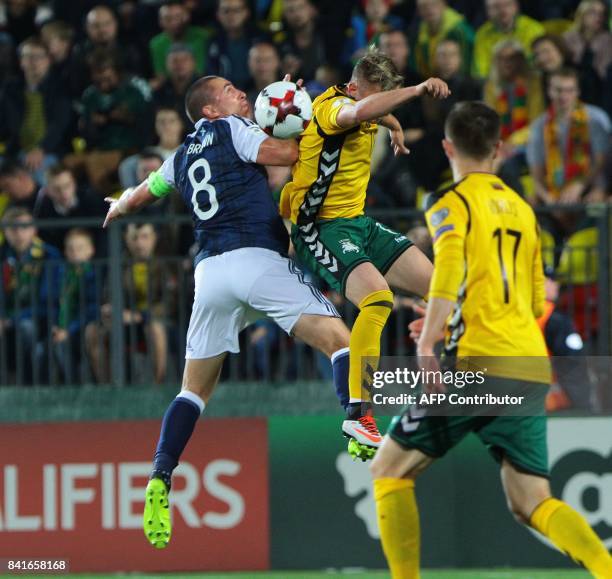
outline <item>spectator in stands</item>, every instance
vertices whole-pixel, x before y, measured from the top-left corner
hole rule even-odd
[[[47,185],[41,191],[41,197],[37,214],[38,219],[99,218],[102,222],[107,210],[107,206],[102,197],[83,187],[79,187],[73,171],[63,164],[57,164],[49,169],[47,173]],[[63,248],[68,228],[43,228],[40,234],[44,241],[58,248]],[[104,255],[106,237],[101,227],[91,227],[91,231],[95,236],[99,254]]]
[[[87,88],[82,97],[80,125],[81,132],[87,143],[88,153],[72,155],[65,160],[72,168],[84,166],[93,187],[102,191],[107,190],[121,159],[125,153],[139,149],[147,140],[149,129],[149,105],[142,93],[129,79],[124,78],[114,61],[101,55],[92,65],[92,74],[93,84]]]
[[[424,77],[428,77],[432,75],[434,69],[436,52],[438,44],[445,39],[453,39],[458,43],[461,53],[462,72],[466,74],[470,71],[474,38],[474,32],[463,16],[448,6],[445,0],[417,0],[418,13],[421,19],[415,44],[414,51],[417,72]]]
[[[568,49],[566,44],[562,37],[550,34],[545,34],[535,39],[532,44],[531,49],[533,57],[533,62],[536,68],[544,75],[554,72],[568,65],[570,57]]]
[[[261,90],[271,83],[280,79],[280,59],[276,46],[270,42],[265,42],[261,41],[254,44],[249,51],[248,64],[251,83],[247,91],[247,97],[252,107]]]
[[[49,74],[51,62],[45,46],[37,39],[31,38],[24,41],[19,48],[19,60],[23,78],[8,83],[1,97],[0,114],[0,138],[6,141],[7,153],[11,155],[19,154],[28,170],[33,171],[39,181],[44,181],[44,170],[53,163],[57,162],[58,156],[65,152],[71,118],[71,103],[63,86]]]
[[[64,381],[68,384],[77,384],[83,373],[82,365],[86,359],[84,350],[85,330],[86,326],[97,319],[99,310],[99,296],[101,292],[101,274],[91,261],[96,253],[93,237],[90,232],[84,229],[74,228],[67,232],[64,242],[66,265],[62,275],[57,324],[52,327],[52,336],[54,355]]]
[[[0,210],[9,206],[15,206],[24,207],[33,214],[37,216],[38,204],[38,194],[40,186],[20,162],[5,160],[0,167]]]
[[[163,165],[163,157],[153,148],[147,148],[140,153],[137,168],[137,184],[139,184],[148,178],[150,174],[158,170]]]
[[[217,15],[218,24],[214,38],[210,45],[208,73],[221,76],[228,79],[237,87],[241,89],[246,89],[250,81],[248,62],[250,48],[257,40],[261,40],[264,36],[255,26],[250,18],[250,10],[247,0],[219,0]]]
[[[148,147],[139,154],[128,157],[122,161],[119,167],[119,179],[122,187],[125,188],[138,185],[142,180],[138,176],[138,166],[139,160],[145,152],[150,158],[155,157],[160,158],[162,162],[172,154],[182,143],[185,131],[185,126],[176,110],[168,108],[161,108],[156,111],[155,120],[155,130],[158,140],[158,145],[154,147]]]
[[[410,63],[410,46],[406,34],[400,30],[390,30],[380,34],[378,41],[378,46],[381,51],[390,57],[398,71],[403,77],[405,86],[413,86],[421,82],[422,78],[414,69]]]
[[[484,78],[488,76],[492,62],[493,49],[501,41],[511,39],[517,40],[522,46],[529,57],[532,41],[544,33],[544,28],[539,22],[519,13],[519,7],[518,0],[486,0],[486,6],[488,21],[479,28],[475,38],[472,71],[474,76]]]
[[[47,23],[42,26],[40,36],[42,41],[46,47],[52,63],[51,70],[51,75],[69,89],[72,97],[78,97],[81,95],[76,93],[77,87],[73,85],[74,81],[74,71],[75,63],[72,55],[74,35],[74,29],[69,25],[61,21],[56,20]]]
[[[55,248],[42,242],[37,236],[36,226],[31,225],[32,215],[25,207],[14,207],[8,209],[4,214],[1,221],[6,242],[0,249],[0,262],[2,269],[2,277],[0,289],[2,293],[0,316],[0,342],[6,345],[9,371],[17,371],[17,381],[27,384],[44,382],[46,378],[45,357],[46,340],[48,333],[48,324],[55,324],[61,273],[60,252]]]
[[[316,70],[314,79],[306,83],[304,87],[313,100],[330,87],[342,83],[342,76],[340,71],[335,67],[329,64],[321,64]]]
[[[612,35],[607,28],[605,3],[597,0],[583,0],[577,9],[574,26],[563,35],[571,55],[571,60],[580,72],[580,77],[581,94],[584,101],[598,106],[604,104],[604,86],[609,68],[612,63]]]
[[[397,70],[404,77],[404,86],[415,86],[424,80],[410,65],[410,47],[405,33],[399,30],[391,30],[380,34],[379,41],[379,49],[390,57]],[[414,143],[423,136],[423,119],[420,99],[415,99],[403,105],[394,111],[394,115],[399,119],[402,126],[407,131],[406,138],[408,143]]]
[[[75,93],[80,96],[91,81],[91,66],[93,62],[100,54],[105,53],[116,63],[118,67],[128,74],[139,74],[143,69],[143,59],[137,44],[131,43],[124,39],[120,42],[118,36],[118,22],[114,13],[108,6],[100,5],[91,9],[86,15],[85,28],[87,36],[85,40],[74,48],[75,67],[74,72]]]
[[[14,51],[13,42],[10,36],[5,32],[0,32],[0,78],[4,79],[3,84],[14,75]]]
[[[12,38],[15,45],[18,45],[28,38],[37,34],[37,19],[45,15],[39,13],[37,4],[28,0],[11,0],[13,1],[3,2],[4,15],[4,26]]]
[[[370,205],[382,207],[403,206],[414,206],[417,185],[415,181],[412,159],[405,157],[401,161],[389,153],[387,129],[380,129],[377,137],[373,157],[373,176],[368,193]],[[392,30],[381,33],[379,40],[379,49],[390,57],[398,71],[404,78],[404,84],[411,87],[418,84],[423,80],[410,65],[410,48],[405,33],[399,30]],[[414,99],[396,109],[394,113],[404,130],[405,141],[409,145],[414,145],[412,152],[416,150],[416,144],[425,136],[422,99]]]
[[[358,14],[354,15],[351,20],[351,27],[352,33],[347,40],[347,47],[345,50],[344,63],[348,65],[356,61],[371,44],[378,44],[380,35],[385,32],[393,30],[402,30],[406,27],[403,19],[395,14],[391,13],[392,2],[389,0],[365,0],[363,3],[365,15]]]
[[[167,62],[167,57],[172,46],[178,43],[186,45],[190,48],[195,59],[195,68],[198,74],[202,75],[208,66],[207,59],[208,50],[210,39],[210,32],[204,28],[190,25],[190,13],[182,2],[177,0],[168,2],[162,5],[159,10],[159,24],[162,31],[150,40],[149,47],[153,71],[156,78],[155,88],[168,75]]]
[[[501,137],[503,144],[497,157],[497,168],[500,175],[508,185],[518,192],[523,193],[520,177],[526,170],[525,148],[529,135],[529,125],[544,111],[544,99],[540,78],[530,67],[525,53],[520,43],[515,40],[505,40],[495,46],[493,58],[493,65],[484,88],[484,101],[499,114],[501,122]]]
[[[443,128],[448,114],[455,104],[462,101],[482,99],[482,85],[480,81],[472,78],[463,72],[465,68],[462,62],[462,46],[454,39],[444,39],[437,45],[434,63],[434,74],[446,82],[452,92],[447,99],[433,99],[427,95],[423,97],[422,103],[427,131],[435,134],[436,140],[443,134]]]
[[[577,9],[573,27],[564,34],[564,39],[571,54],[572,60],[577,67],[582,68],[586,66],[594,68],[600,78],[605,79],[609,64],[612,64],[612,35],[607,28],[605,3],[599,0],[583,0]]]
[[[170,47],[166,59],[166,63],[167,77],[155,91],[153,95],[153,103],[156,109],[173,109],[179,112],[183,120],[185,127],[191,126],[191,122],[188,118],[185,111],[185,98],[187,90],[197,78],[196,69],[196,61],[192,50],[187,44],[175,44]]]
[[[438,43],[435,56],[434,67],[434,74],[444,80],[449,86],[451,93],[447,99],[434,99],[425,94],[421,103],[426,130],[423,138],[411,152],[417,177],[427,190],[434,190],[444,179],[444,173],[448,167],[448,160],[439,144],[444,136],[444,124],[448,115],[455,104],[462,101],[477,100],[482,99],[482,86],[480,82],[463,73],[461,44],[452,39],[445,39]]]
[[[542,87],[545,97],[546,105],[550,104],[548,97],[547,90],[548,80],[551,74],[569,65],[570,59],[570,55],[564,40],[561,36],[549,34],[544,34],[534,40],[531,47],[534,67],[540,73],[542,80]]]
[[[317,10],[310,0],[283,0],[283,17],[286,24],[286,30],[276,36],[275,40],[279,47],[282,63],[281,69],[286,74],[291,74],[293,79],[302,78],[306,81],[312,80],[315,76],[316,70],[320,63],[329,61],[325,51],[325,42],[317,27]]]
[[[572,69],[563,69],[552,74],[549,83],[550,108],[533,123],[531,127],[527,151],[527,158],[534,183],[537,202],[546,205],[558,202],[570,204],[589,199],[589,193],[601,171],[609,143],[610,129],[610,121],[604,110],[583,103],[580,99],[577,72]]]
[[[125,240],[128,252],[123,278],[124,300],[123,320],[127,333],[127,342],[130,349],[138,351],[144,346],[150,356],[155,383],[162,383],[165,377],[167,362],[167,338],[163,320],[170,314],[168,300],[164,298],[164,286],[168,286],[169,282],[159,262],[154,259],[157,237],[154,227],[146,223],[139,225],[131,224],[127,227]],[[86,327],[86,343],[94,374],[98,383],[108,383],[108,358],[107,351],[112,319],[112,304],[108,303],[101,306],[101,323],[93,322]]]

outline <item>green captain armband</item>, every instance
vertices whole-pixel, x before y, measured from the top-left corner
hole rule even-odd
[[[174,190],[174,188],[166,182],[164,178],[159,171],[153,171],[149,176],[147,182],[149,190],[153,196],[160,198],[164,198]]]

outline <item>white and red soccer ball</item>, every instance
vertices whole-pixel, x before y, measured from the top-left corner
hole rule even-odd
[[[280,81],[269,85],[261,91],[255,103],[254,111],[255,121],[265,132],[274,137],[282,139],[286,139],[298,137],[308,125],[312,116],[312,103],[307,91],[300,89],[294,82]]]

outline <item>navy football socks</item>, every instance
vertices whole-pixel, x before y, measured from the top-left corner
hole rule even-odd
[[[150,478],[160,478],[170,489],[172,472],[178,464],[180,457],[192,434],[196,424],[205,406],[204,401],[191,391],[181,391],[169,406],[163,418],[159,440],[155,454],[152,473]]]
[[[331,357],[334,384],[338,398],[343,408],[346,409],[349,403],[349,387],[348,383],[349,375],[349,348],[347,347],[333,353]]]

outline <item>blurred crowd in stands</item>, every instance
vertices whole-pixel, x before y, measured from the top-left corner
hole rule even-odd
[[[598,249],[603,241],[588,206],[609,202],[611,190],[612,39],[609,6],[602,0],[178,0],[4,0],[0,5],[0,261],[2,267],[0,321],[3,356],[10,367],[18,351],[33,360],[53,348],[61,352],[72,340],[70,357],[59,355],[65,377],[86,352],[95,379],[104,383],[108,372],[108,323],[112,310],[105,287],[107,238],[98,226],[52,228],[10,224],[42,219],[103,218],[106,197],[138,184],[178,147],[191,125],[184,111],[183,98],[190,84],[202,74],[222,75],[244,91],[252,105],[261,89],[287,73],[301,79],[313,98],[334,84],[348,81],[353,63],[372,46],[388,54],[410,86],[434,75],[446,80],[453,93],[442,102],[424,96],[396,110],[412,154],[394,159],[384,128],[379,131],[373,159],[373,176],[369,186],[368,210],[421,209],[428,193],[452,181],[440,142],[447,113],[458,100],[483,99],[501,115],[503,144],[496,171],[539,211],[546,264],[562,289],[557,304],[568,311],[580,335],[588,340],[597,334]],[[160,320],[172,317],[172,302],[162,297],[176,291],[177,275],[162,275],[152,256],[189,256],[191,241],[189,226],[140,224],[125,230],[125,325],[135,326],[158,361],[153,373],[156,381],[164,381],[168,343],[167,328]],[[150,208],[151,216],[189,215],[181,200],[171,198]],[[431,255],[427,230],[418,219],[390,224],[403,227]],[[255,328],[253,346],[276,347],[277,331],[265,325]],[[271,188],[277,193],[289,176],[288,171],[270,171]],[[23,371],[32,379],[33,365],[26,363]]]

